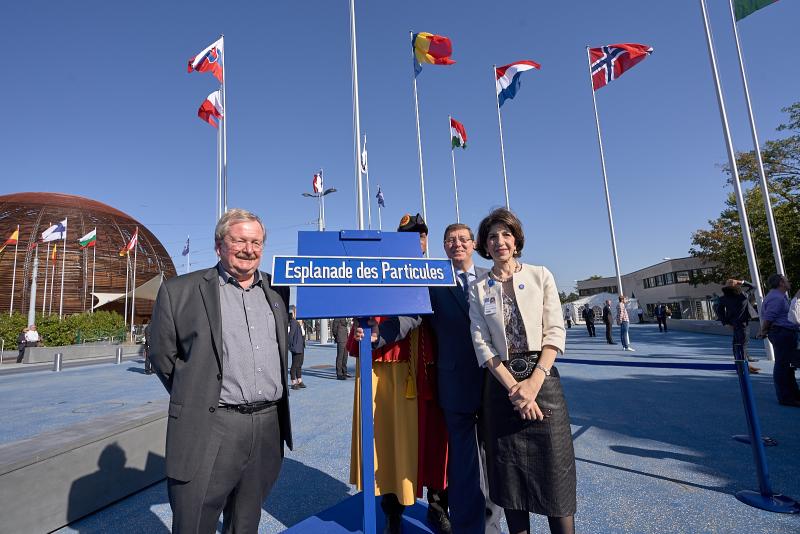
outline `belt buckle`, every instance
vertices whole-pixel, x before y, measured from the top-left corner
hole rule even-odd
[[[536,360],[532,361],[525,356],[518,356],[509,360],[507,367],[512,375],[517,379],[525,379],[530,376],[535,368]]]

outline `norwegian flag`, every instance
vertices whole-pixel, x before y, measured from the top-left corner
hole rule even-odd
[[[621,76],[626,71],[646,58],[653,52],[653,48],[647,45],[632,43],[623,43],[589,49],[590,57],[590,65],[593,87],[595,91]]]
[[[323,189],[323,181],[321,173],[316,173],[313,177],[312,182],[312,186],[314,193],[321,193]]]

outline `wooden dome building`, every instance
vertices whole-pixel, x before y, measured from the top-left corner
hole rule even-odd
[[[29,309],[32,278],[35,258],[38,254],[36,313],[59,313],[62,269],[63,264],[63,311],[65,315],[87,311],[99,300],[92,298],[93,253],[96,253],[94,269],[94,293],[125,294],[127,259],[118,253],[129,241],[138,226],[139,232],[136,259],[136,287],[160,276],[170,278],[176,275],[175,267],[167,251],[151,231],[130,216],[112,207],[88,198],[58,193],[29,192],[0,196],[0,247],[12,235],[19,224],[19,237],[16,256],[16,276],[14,280],[15,246],[10,244],[0,255],[0,313],[7,313],[12,305],[12,278],[14,283],[13,310],[27,314]],[[62,240],[34,245],[48,227],[67,218],[66,247]],[[135,308],[137,323],[150,316],[153,301],[141,299],[137,295]],[[81,249],[77,240],[97,228],[96,252],[90,247]],[[105,304],[104,309],[115,309],[123,314],[124,299]],[[134,252],[130,252],[130,269],[133,270]],[[56,245],[55,262],[52,254]]]

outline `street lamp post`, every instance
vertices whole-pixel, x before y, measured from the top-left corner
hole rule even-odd
[[[318,199],[318,230],[321,232],[325,230],[325,225],[324,198],[326,195],[337,192],[337,189],[333,188],[329,188],[319,193],[302,193],[302,196],[316,198]],[[328,342],[328,319],[320,319],[320,343],[324,344]]]

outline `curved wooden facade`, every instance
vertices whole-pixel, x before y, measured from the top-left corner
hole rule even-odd
[[[20,231],[16,259],[16,278],[12,310],[27,314],[29,309],[31,282],[35,257],[38,252],[39,264],[37,276],[36,311],[58,314],[61,287],[63,240],[51,243],[50,252],[52,257],[52,245],[57,244],[57,258],[54,264],[48,256],[48,244],[31,247],[51,224],[68,219],[64,264],[63,314],[69,314],[89,311],[91,303],[93,248],[80,249],[78,239],[97,227],[95,279],[95,292],[124,292],[126,287],[126,258],[119,255],[119,251],[126,245],[137,227],[139,232],[136,273],[136,286],[140,285],[161,273],[168,278],[176,275],[175,267],[168,253],[152,232],[130,216],[112,207],[87,198],[67,194],[30,192],[0,196],[0,246],[9,238],[19,225]],[[12,244],[0,256],[0,313],[8,313],[11,303],[15,252]],[[153,302],[136,298],[137,323],[150,315]],[[105,307],[123,312],[123,302],[115,302]],[[132,270],[134,257],[133,250],[130,255],[130,266]],[[45,297],[45,274],[48,293]]]

